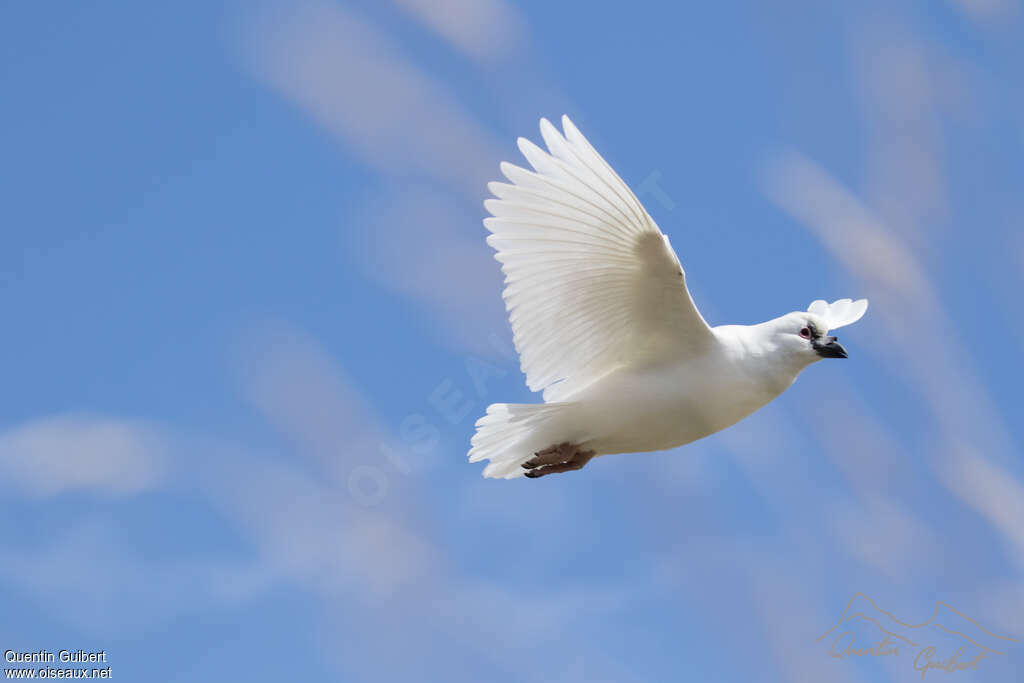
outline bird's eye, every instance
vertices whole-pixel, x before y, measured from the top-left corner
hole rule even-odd
[[[799,333],[801,337],[806,339],[810,339],[811,335],[811,330],[807,327],[805,327],[801,329]]]

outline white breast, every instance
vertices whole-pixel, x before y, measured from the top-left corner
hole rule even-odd
[[[602,454],[664,450],[695,441],[732,425],[765,405],[784,391],[792,381],[766,376],[759,368],[764,364],[748,363],[743,357],[716,347],[705,354],[674,365],[622,368],[613,372],[568,399],[578,403],[580,423],[587,425],[586,446]]]

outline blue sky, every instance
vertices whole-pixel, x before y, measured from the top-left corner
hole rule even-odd
[[[514,3],[503,0],[8,4],[0,10],[0,246],[4,392],[0,393],[1,648],[106,650],[114,676],[123,680],[558,681],[920,681],[911,655],[834,659],[820,640],[858,591],[907,623],[925,623],[941,600],[1008,642],[957,681],[1013,681],[1024,663],[1024,428],[1020,416],[1024,218],[1024,8],[1010,0],[924,2]],[[501,159],[519,163],[516,136],[538,140],[537,119],[567,113],[632,187],[674,243],[698,305],[712,324],[757,322],[806,307],[815,298],[869,297],[868,316],[841,335],[852,359],[816,364],[783,397],[730,430],[672,453],[605,457],[577,473],[531,481],[487,481],[464,459],[474,422],[490,402],[530,402],[501,309],[501,273],[484,242],[482,199]]]

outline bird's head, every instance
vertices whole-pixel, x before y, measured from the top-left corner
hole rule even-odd
[[[830,304],[820,300],[812,303],[807,312],[793,312],[770,322],[771,345],[776,353],[788,358],[793,365],[802,368],[824,358],[848,358],[847,352],[834,335],[829,335],[830,331],[857,321],[865,313],[868,303],[865,298],[855,302],[849,299],[843,299]]]

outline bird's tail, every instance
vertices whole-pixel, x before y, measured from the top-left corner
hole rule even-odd
[[[488,407],[485,415],[476,422],[477,430],[471,441],[469,460],[475,462],[486,459],[490,461],[483,472],[483,476],[508,479],[523,476],[522,463],[533,457],[536,452],[557,443],[571,439],[569,422],[574,404],[568,402],[547,404],[493,404]]]

